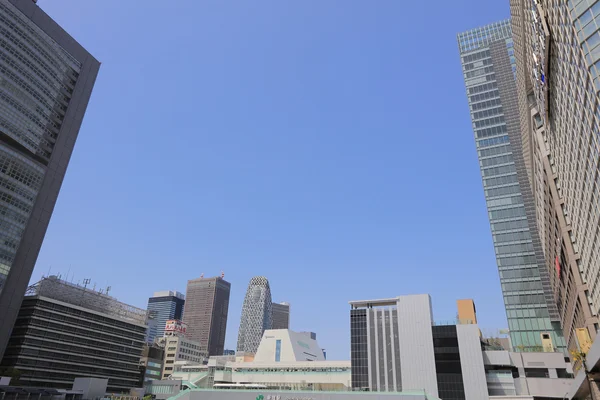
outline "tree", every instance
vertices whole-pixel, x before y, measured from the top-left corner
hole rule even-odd
[[[11,367],[0,367],[0,376],[4,376],[12,378],[10,384],[13,385],[17,385],[21,383],[20,380],[22,373],[21,371],[15,368]]]

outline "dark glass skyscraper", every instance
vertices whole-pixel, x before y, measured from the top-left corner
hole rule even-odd
[[[184,295],[175,291],[163,291],[154,293],[153,297],[149,297],[147,310],[155,321],[153,324],[149,324],[149,331],[147,337],[147,342],[153,342],[155,338],[162,337],[164,333],[166,321],[174,319],[181,320],[185,301]]]
[[[290,304],[283,302],[281,303],[272,303],[272,329],[290,329]]]
[[[515,77],[516,71],[510,19],[458,34],[458,41],[464,77],[491,228],[512,344],[516,351],[539,351],[552,349],[566,351],[560,320],[536,223],[534,204],[523,157],[520,124]]]
[[[237,351],[242,351],[255,354],[257,350],[265,330],[272,328],[272,303],[270,287],[267,278],[260,276],[252,278],[248,286],[242,309],[241,318],[238,336]]]
[[[47,15],[32,0],[0,0],[0,359],[3,354],[32,273],[71,155],[99,68],[100,63]]]
[[[217,355],[223,355],[227,323],[227,319],[231,285],[221,277],[192,279],[188,281],[184,311],[183,320],[187,325],[187,338],[200,343],[200,351],[202,354]]]

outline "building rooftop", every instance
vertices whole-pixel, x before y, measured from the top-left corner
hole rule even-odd
[[[142,309],[120,302],[115,298],[78,284],[74,284],[60,279],[56,276],[43,277],[44,278],[27,289],[25,296],[40,296],[59,301],[108,315],[117,319],[125,320],[136,324],[145,325],[147,311]]]

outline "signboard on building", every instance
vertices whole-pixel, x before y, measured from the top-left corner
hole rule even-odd
[[[179,320],[167,320],[166,323],[165,329],[165,333],[170,335],[174,334],[175,335],[180,335],[185,336],[187,328],[187,324],[186,324]]]

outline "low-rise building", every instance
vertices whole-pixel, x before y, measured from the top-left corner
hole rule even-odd
[[[164,347],[164,359],[162,375],[162,379],[166,379],[173,373],[175,364],[178,361],[188,361],[197,364],[202,364],[207,357],[207,354],[201,350],[200,343],[191,340],[182,335],[170,335],[159,339],[158,344]]]
[[[563,399],[568,392],[573,381],[573,371],[570,363],[566,362],[562,353],[554,352],[523,352],[519,353],[504,351],[483,351],[483,357],[489,396],[530,396],[534,398],[556,398]]]
[[[140,360],[140,365],[143,370],[143,383],[154,380],[161,379],[163,370],[164,348],[161,347],[155,344],[146,344],[143,349],[142,356]]]
[[[282,329],[265,331],[256,353],[251,360],[242,354],[238,354],[234,357],[211,357],[208,363],[210,379],[215,388],[228,388],[261,387],[282,390],[306,390],[331,391],[350,390],[351,384],[350,361],[326,361],[318,344],[309,334]]]
[[[474,303],[468,300],[459,301],[459,319],[450,323],[435,323],[433,319],[431,300],[428,295],[412,295],[393,298],[350,302],[352,381],[354,390],[390,392],[421,390],[445,400],[480,400],[502,396],[506,400],[511,396],[525,396],[518,399],[551,398],[562,399],[567,392],[572,381],[572,369],[561,352],[555,352],[550,345],[547,352],[530,352],[516,353],[503,350],[499,343],[491,343],[481,338],[476,319]],[[486,351],[491,347],[498,351]]]

